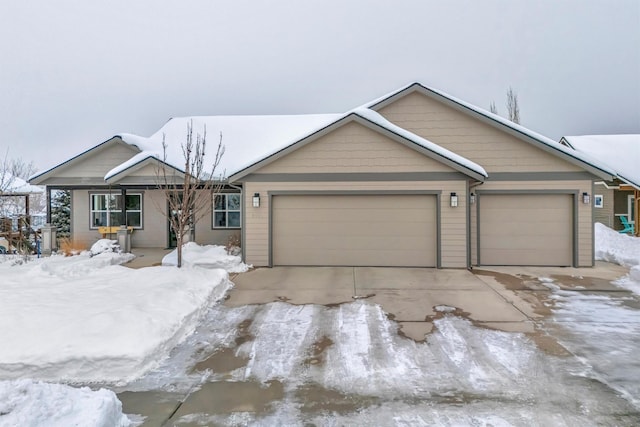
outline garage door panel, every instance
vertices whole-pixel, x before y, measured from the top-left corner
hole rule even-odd
[[[272,200],[272,239],[273,261],[274,265],[360,265],[383,266],[436,266],[436,219],[435,196],[429,195],[316,195],[310,196],[274,196]]]
[[[479,227],[480,263],[484,265],[530,265],[569,266],[573,264],[573,196],[568,194],[525,194],[491,195],[483,194],[480,199],[480,222]]]

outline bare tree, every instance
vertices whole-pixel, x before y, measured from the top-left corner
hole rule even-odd
[[[514,123],[519,124],[520,122],[520,117],[518,99],[517,93],[510,86],[507,92],[507,103],[508,119]]]
[[[490,112],[494,114],[498,114],[498,111],[495,102],[492,100],[490,104]]]
[[[194,140],[193,124],[191,120],[187,125],[186,140],[181,145],[182,155],[184,162],[184,170],[180,173],[168,163],[167,145],[165,135],[163,135],[163,158],[158,167],[156,174],[158,188],[163,189],[168,206],[168,211],[162,207],[157,207],[167,218],[172,229],[176,233],[177,247],[177,266],[182,267],[182,248],[185,237],[195,226],[198,221],[211,212],[212,206],[212,195],[221,191],[220,178],[216,183],[216,172],[225,150],[222,140],[222,133],[219,139],[214,157],[210,160],[212,164],[206,164],[206,151],[207,147],[206,126],[202,134],[197,133]]]

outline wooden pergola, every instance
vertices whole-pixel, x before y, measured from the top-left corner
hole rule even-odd
[[[29,235],[34,232],[31,227],[31,222],[29,198],[34,193],[26,192],[0,192],[0,198],[16,198],[20,199],[24,198],[24,213],[18,215],[18,225],[15,231],[13,227],[13,216],[0,216],[0,238],[6,239],[9,245],[8,250],[12,247],[17,248],[29,239]]]

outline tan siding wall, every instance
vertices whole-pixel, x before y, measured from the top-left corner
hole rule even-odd
[[[379,112],[390,121],[454,152],[480,164],[489,172],[523,172],[572,171],[582,171],[580,168],[480,121],[419,93],[412,93],[383,108]]]
[[[237,236],[240,240],[241,233],[241,229],[213,229],[213,211],[212,213],[213,203],[211,194],[201,193],[201,197],[206,198],[207,209],[202,218],[196,224],[195,236],[197,244],[207,244],[226,245],[231,236]]]
[[[245,218],[245,253],[246,261],[256,266],[267,266],[269,262],[269,200],[267,196],[269,191],[340,191],[377,190],[381,191],[424,190],[442,190],[441,205],[441,232],[442,244],[441,251],[442,267],[463,268],[467,266],[466,249],[466,181],[435,181],[433,182],[294,182],[289,183],[257,182],[249,182],[245,184],[244,201],[246,207]],[[452,191],[459,195],[459,206],[455,208],[449,207],[449,195]],[[251,208],[251,198],[254,193],[261,193],[261,208]]]
[[[79,178],[81,182],[83,178],[95,177],[104,178],[106,173],[118,165],[128,160],[137,153],[132,147],[124,144],[113,143],[104,149],[98,150],[82,159],[82,161],[60,169],[56,174],[56,178]]]
[[[101,237],[97,232],[97,230],[89,230],[89,199],[87,190],[74,190],[72,193],[72,224],[71,229],[72,233],[71,237],[74,242],[83,246],[87,249]]]
[[[158,210],[154,203],[154,199],[160,206],[164,206],[164,195],[162,191],[156,190],[148,190],[143,192],[143,229],[135,230],[132,236],[132,247],[167,247],[167,230],[166,219]],[[100,190],[91,191],[87,190],[74,190],[72,197],[72,239],[83,244],[88,248],[99,239],[102,238],[97,229],[91,229],[89,223],[90,213],[89,208],[90,200],[89,193],[100,192]],[[135,192],[130,190],[131,193]]]
[[[163,191],[157,190],[148,190],[143,193],[143,230],[135,230],[132,236],[132,247],[166,247],[168,242],[168,233],[166,217],[162,213],[166,208],[165,196]]]
[[[365,172],[414,172],[453,171],[450,167],[429,158],[358,123],[348,123],[327,135],[316,140],[261,168],[258,173],[328,173]]]
[[[614,228],[614,189],[608,189],[603,185],[597,183],[594,187],[594,191],[592,199],[597,195],[603,195],[603,208],[594,208],[594,222],[599,222],[611,228]]]
[[[592,181],[488,181],[475,189],[480,191],[485,190],[576,190],[579,192],[578,209],[578,257],[579,266],[593,266],[592,213],[592,204],[583,204],[581,196],[584,191],[592,195]],[[474,240],[472,248],[472,259],[476,262],[476,247]]]

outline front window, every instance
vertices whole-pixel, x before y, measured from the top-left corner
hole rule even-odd
[[[213,222],[214,228],[239,228],[241,225],[241,195],[236,193],[230,194],[218,194],[214,196],[214,213]]]
[[[91,194],[90,212],[91,228],[96,228],[104,226],[118,226],[123,225],[121,220],[122,216],[122,195],[118,194]],[[142,228],[142,194],[126,194],[125,200],[127,224],[135,228]]]
[[[628,220],[630,224],[635,224],[635,199],[634,195],[628,195],[627,202]]]

